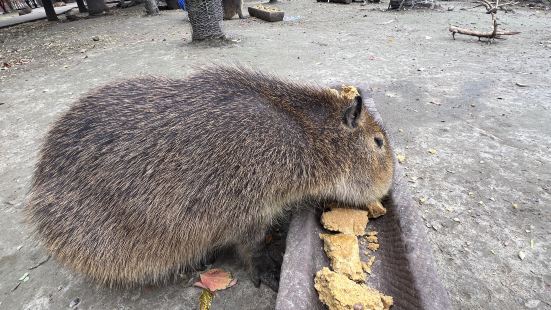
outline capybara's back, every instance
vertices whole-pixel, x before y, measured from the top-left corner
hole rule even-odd
[[[335,199],[362,207],[387,193],[392,178],[393,160],[385,133],[364,107],[360,97],[355,101],[347,100],[321,87],[303,86],[245,70],[233,68],[214,68],[199,72],[184,80],[149,78],[140,78],[101,88],[81,99],[52,126],[41,151],[26,209],[27,218],[46,247],[60,262],[106,285],[129,285],[162,282],[180,268],[191,267],[217,248],[235,245],[247,268],[254,270],[254,252],[266,229],[288,206],[306,199]]]

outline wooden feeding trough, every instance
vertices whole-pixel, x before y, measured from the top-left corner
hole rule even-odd
[[[273,22],[282,21],[284,17],[284,12],[279,9],[274,7],[270,7],[262,5],[256,5],[252,7],[248,7],[248,11],[250,16],[258,18],[269,22]]]
[[[440,282],[435,266],[430,245],[427,240],[426,229],[408,190],[406,179],[400,165],[396,165],[393,187],[389,196],[383,203],[387,211],[385,215],[369,222],[368,228],[377,231],[380,248],[375,254],[376,258],[366,284],[394,298],[393,310],[412,310],[416,309],[435,310],[451,310],[451,303],[447,292]],[[293,215],[288,232],[284,257],[280,277],[280,282],[276,306],[277,310],[313,309],[327,309],[319,300],[318,293],[314,287],[314,277],[316,272],[330,265],[323,249],[323,242],[318,235],[324,231],[320,224],[320,210],[305,207],[302,212]],[[380,117],[366,87],[357,87],[362,90],[362,94],[370,112],[380,121]]]

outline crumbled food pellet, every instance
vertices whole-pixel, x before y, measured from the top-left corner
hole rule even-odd
[[[329,88],[329,91],[335,95],[336,95],[348,100],[352,100],[356,98],[356,97],[360,95],[359,92],[356,87],[349,85],[342,85],[341,88],[340,93],[338,90]]]
[[[334,271],[344,275],[355,281],[364,281],[364,275],[360,259],[358,241],[355,235],[340,233],[335,235],[329,234],[320,234],[320,236],[324,242],[324,249],[331,262],[331,266]]]
[[[370,218],[376,218],[386,214],[387,210],[383,206],[379,200],[368,205],[369,215]]]
[[[356,98],[356,96],[359,96],[359,93],[356,87],[349,85],[342,85],[341,90],[341,96],[345,98],[345,99],[352,100]]]
[[[366,236],[364,237],[366,241],[373,243],[378,243],[378,239],[377,236]]]
[[[367,244],[367,248],[372,251],[377,251],[379,249],[379,245],[380,244],[371,242]]]
[[[366,262],[362,262],[362,269],[366,272],[370,274],[371,274],[372,271],[372,267],[375,260],[375,256],[370,256]]]
[[[281,12],[281,10],[275,7],[263,6],[265,5],[257,4],[259,5],[255,5],[254,8],[268,12]]]
[[[406,156],[403,154],[398,154],[396,155],[396,159],[397,159],[399,163],[403,163],[406,159]]]
[[[363,284],[359,284],[352,281],[345,276],[332,271],[325,267],[316,273],[315,282],[315,287],[318,292],[320,300],[327,306],[329,310],[349,310],[358,309],[360,304],[364,310],[388,310],[392,304],[392,297],[384,295],[378,291]]]
[[[385,310],[389,309],[393,304],[393,297],[381,294],[381,299],[383,303],[383,306]]]
[[[340,93],[337,91],[339,90],[333,89],[330,88],[329,91],[333,94],[337,96],[340,96]]]
[[[327,230],[350,234],[359,235],[363,235],[365,231],[365,228],[368,222],[368,213],[367,211],[352,209],[340,208],[336,208],[337,204],[332,204],[333,208],[329,211],[323,213],[321,219],[323,225]]]

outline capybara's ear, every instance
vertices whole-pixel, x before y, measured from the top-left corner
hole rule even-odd
[[[363,99],[361,95],[355,96],[355,100],[354,104],[347,108],[344,113],[343,121],[346,126],[350,128],[356,128],[359,122],[362,115],[363,109],[364,111]]]

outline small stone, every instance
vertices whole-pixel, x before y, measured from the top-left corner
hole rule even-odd
[[[441,224],[437,222],[432,222],[434,223],[431,223],[432,228],[436,231],[437,231],[442,228],[442,225]]]
[[[523,251],[519,251],[518,256],[521,260],[525,260],[523,259],[527,256],[526,255]]]
[[[512,206],[514,209],[518,209],[518,204],[514,203],[513,202]]]
[[[78,297],[74,299],[70,302],[69,307],[72,308],[76,306],[80,303],[80,297],[79,299]]]
[[[459,224],[460,220],[460,219],[456,217],[457,218],[453,218],[453,221],[458,222]]]
[[[433,155],[437,154],[437,151],[436,150],[431,148],[431,149],[428,150],[429,153]]]
[[[100,40],[99,36],[93,36],[92,39],[94,41],[99,41]]]
[[[86,51],[86,49],[82,49],[81,48],[80,53],[85,53]]]
[[[424,204],[427,200],[427,198],[425,197],[421,197],[420,199],[419,197],[419,202],[420,204]]]
[[[529,308],[535,308],[539,306],[537,305],[539,305],[541,301],[536,299],[531,299],[533,300],[528,300],[525,304],[526,307]]]
[[[353,310],[362,310],[364,309],[362,304],[358,304],[360,303],[356,304],[355,304],[353,308]]]

